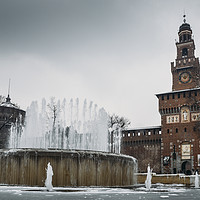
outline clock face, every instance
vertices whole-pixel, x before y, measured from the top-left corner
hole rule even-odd
[[[189,72],[182,72],[179,76],[179,81],[182,83],[187,83],[191,80],[191,76]]]

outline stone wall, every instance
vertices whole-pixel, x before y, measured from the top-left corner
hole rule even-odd
[[[134,174],[137,170],[137,161],[133,157],[100,152],[80,151],[51,150],[26,149],[22,149],[16,150],[0,150],[0,184],[18,185],[39,186],[43,186],[46,178],[46,170],[48,162],[51,164],[54,174],[52,182],[53,186],[121,186],[132,185],[137,182],[136,176]]]

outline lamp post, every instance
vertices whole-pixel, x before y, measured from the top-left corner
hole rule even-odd
[[[175,146],[174,144],[173,153],[173,174],[176,174],[176,157]]]

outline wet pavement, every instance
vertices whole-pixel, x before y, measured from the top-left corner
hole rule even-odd
[[[144,186],[138,186],[131,188],[72,188],[56,188],[51,192],[46,191],[46,189],[41,187],[24,187],[4,186],[0,186],[0,200],[47,200],[45,199],[52,200],[80,200],[84,199],[95,200],[151,200],[166,199],[177,200],[200,199],[200,189],[191,188],[187,188],[183,186],[179,185],[155,185],[149,191],[144,188]]]

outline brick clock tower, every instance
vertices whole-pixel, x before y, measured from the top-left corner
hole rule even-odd
[[[159,110],[161,117],[161,128],[162,132],[161,151],[161,173],[175,173],[182,172],[187,174],[191,174],[196,170],[200,171],[200,76],[199,78],[200,72],[199,58],[195,58],[195,44],[192,35],[192,31],[190,24],[186,23],[185,14],[184,17],[184,23],[180,26],[178,34],[179,38],[179,42],[176,43],[177,51],[176,61],[171,63],[171,70],[173,83],[171,92],[163,93],[156,95],[159,100]]]

